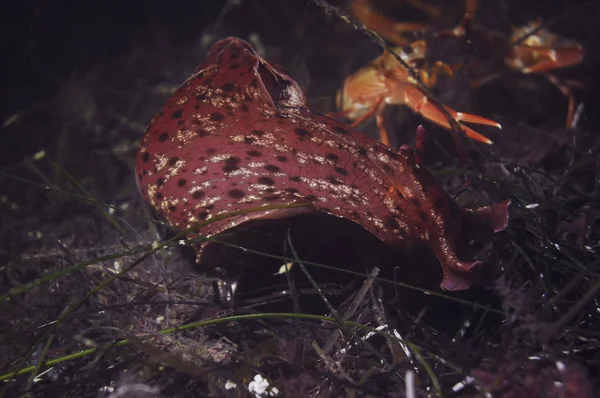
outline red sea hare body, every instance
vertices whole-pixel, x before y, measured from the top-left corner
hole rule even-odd
[[[306,207],[291,209],[271,209],[225,218],[202,227],[198,232],[209,237],[252,219],[285,217],[312,211],[319,211],[354,221],[388,244],[398,247],[406,247],[418,242],[424,243],[434,251],[443,269],[442,288],[449,290],[465,289],[470,285],[468,272],[480,262],[462,261],[456,254],[457,248],[482,233],[502,230],[506,227],[508,201],[476,209],[461,209],[435,181],[426,169],[415,162],[415,152],[405,145],[397,152],[344,124],[309,109],[303,89],[284,69],[261,58],[246,41],[229,37],[214,44],[206,59],[189,79],[179,88],[149,125],[137,155],[137,182],[144,197],[174,227],[187,228],[225,213],[267,205],[307,203]]]

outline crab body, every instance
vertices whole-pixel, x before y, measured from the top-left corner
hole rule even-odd
[[[390,142],[389,135],[384,125],[383,112],[388,105],[406,105],[417,113],[436,124],[448,130],[452,129],[448,116],[439,105],[431,101],[424,90],[419,86],[416,80],[393,54],[387,52],[347,78],[337,96],[337,104],[340,111],[339,116],[344,116],[353,121],[353,126],[357,126],[366,120],[374,116],[380,132],[380,140],[388,146]],[[425,60],[426,45],[424,41],[419,41],[412,44],[409,55],[401,48],[395,49],[408,66],[413,67],[422,82],[428,87],[434,87],[439,72],[452,73],[452,69],[442,62],[436,62],[430,75],[424,68],[416,67]],[[493,142],[463,123],[468,122],[501,128],[500,124],[492,120],[472,114],[456,111],[450,107],[444,106],[446,112],[458,122],[469,138],[488,144]]]

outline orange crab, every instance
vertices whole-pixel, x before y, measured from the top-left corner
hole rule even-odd
[[[408,105],[412,109],[442,127],[450,128],[445,114],[436,106],[430,102],[404,67],[390,54],[384,54],[346,80],[343,88],[338,94],[338,106],[341,110],[340,114],[354,120],[353,125],[357,125],[375,115],[382,141],[388,144],[389,138],[382,119],[381,112],[386,104]],[[504,55],[504,63],[510,68],[525,74],[542,74],[562,92],[568,99],[566,126],[571,127],[574,110],[574,100],[570,86],[561,82],[559,78],[548,71],[575,65],[583,61],[584,51],[581,45],[543,29],[540,21],[534,21],[512,30],[510,50]],[[370,5],[372,0],[352,0],[351,9],[357,19],[392,43],[405,46],[409,40],[402,35],[411,31],[424,30],[427,25],[410,23],[399,23],[374,10]],[[465,0],[464,20],[454,29],[438,32],[437,36],[446,35],[457,37],[465,36],[467,29],[474,17],[479,5],[479,0]],[[424,61],[425,44],[422,40],[410,45],[413,51],[410,56],[402,55],[411,67],[415,68]],[[469,122],[490,125],[500,128],[500,125],[490,120],[474,115],[460,113],[446,107],[447,111],[460,122]],[[417,71],[426,86],[431,87],[435,84],[437,72],[444,71],[451,74],[451,68],[437,61],[431,75],[421,69]],[[440,11],[433,6],[425,5],[418,0],[409,0],[413,6],[418,6],[433,17]],[[468,127],[461,124],[469,137],[482,142],[492,142]],[[476,80],[471,84],[476,87],[496,79],[502,72],[498,72]],[[393,51],[400,52],[400,48]]]
[[[343,88],[338,92],[336,101],[339,112],[334,115],[346,117],[354,121],[352,125],[357,126],[374,116],[380,133],[380,139],[385,145],[390,145],[390,139],[382,115],[386,105],[405,105],[438,125],[448,129],[453,129],[446,115],[435,103],[430,102],[428,97],[408,71],[392,54],[386,52],[345,80]],[[409,32],[423,30],[428,26],[424,24],[396,22],[371,8],[371,0],[352,0],[351,11],[366,27],[379,33],[387,40],[395,44],[405,46],[394,49],[410,67],[414,69],[423,83],[428,87],[433,87],[440,72],[452,75],[452,69],[447,65],[439,61],[434,64],[431,73],[420,67],[425,61],[426,43],[422,40],[411,43],[403,35]],[[468,122],[502,128],[497,122],[475,115],[461,112],[445,107],[446,111],[459,122],[468,137],[489,144],[493,142],[461,122]],[[438,7],[425,4],[418,0],[407,0],[411,5],[419,8],[435,18],[440,12]],[[476,0],[465,0],[466,15],[473,15],[477,5]]]
[[[562,83],[559,78],[549,72],[553,70],[574,66],[582,62],[584,55],[584,49],[579,43],[559,36],[543,28],[542,20],[536,20],[528,23],[523,26],[513,28],[511,36],[509,49],[504,55],[504,64],[510,68],[525,74],[542,74],[568,98],[568,106],[566,122],[566,127],[570,127],[572,122],[574,110],[574,98],[572,93],[571,86]],[[449,31],[440,32],[439,35],[448,35],[456,37],[462,37],[467,35],[467,27],[472,19],[477,7],[477,0],[471,0],[470,13],[466,14],[462,22],[455,28]],[[477,79],[471,83],[475,87],[480,86],[493,80],[500,76],[502,72],[498,72]]]
[[[580,63],[583,59],[584,51],[582,46],[578,43],[572,40],[565,39],[542,28],[542,22],[538,20],[514,29],[511,36],[511,41],[514,45],[511,52],[504,58],[507,65],[524,73],[536,73],[545,72],[549,70],[573,66]]]
[[[336,101],[340,111],[337,115],[346,117],[354,121],[352,125],[357,126],[375,115],[380,134],[380,139],[385,145],[390,145],[389,135],[385,126],[382,114],[387,105],[405,105],[441,127],[451,130],[452,127],[446,115],[437,104],[430,101],[425,92],[421,89],[405,67],[397,60],[393,54],[386,52],[345,80],[343,87],[338,93]],[[448,107],[443,108],[460,124],[469,138],[488,144],[493,143],[489,139],[462,123],[466,122],[485,125],[501,128],[500,124],[492,120],[480,116],[456,111]],[[409,46],[410,52],[402,51],[401,47],[393,50],[402,53],[401,57],[409,66],[414,67],[425,60],[426,45],[424,41],[418,41]],[[451,75],[452,71],[448,65],[438,61],[434,64],[431,74],[422,68],[415,68],[422,82],[428,87],[433,87],[440,72],[444,72]]]
[[[559,78],[548,72],[552,70],[573,66],[582,62],[584,55],[583,47],[577,42],[563,38],[542,28],[542,23],[538,20],[514,29],[510,39],[513,44],[511,50],[504,59],[506,65],[525,74],[537,73],[542,74],[552,83],[567,97],[568,103],[566,127],[570,127],[573,119],[574,105],[574,98],[570,86],[562,83]]]

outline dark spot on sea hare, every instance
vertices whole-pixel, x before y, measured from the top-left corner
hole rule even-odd
[[[183,111],[182,109],[178,109],[172,113],[172,119],[180,119],[182,117]]]
[[[164,132],[159,135],[158,139],[160,142],[164,142],[168,139],[168,135],[169,136],[167,132]]]
[[[244,142],[249,145],[253,145],[256,142],[257,138],[253,136],[245,136],[244,138]]]
[[[225,164],[222,169],[224,172],[228,172],[235,171],[239,169],[239,163],[241,162],[240,158],[236,157],[229,157],[225,162]]]
[[[333,153],[327,153],[325,158],[333,162],[337,162],[339,160],[339,156]]]
[[[222,87],[223,90],[227,92],[230,92],[234,90],[235,86],[235,84],[230,82],[229,83],[225,83]]]
[[[163,195],[162,192],[156,192],[155,197],[155,199],[161,201],[163,199]]]
[[[305,129],[301,128],[297,128],[294,130],[296,135],[302,140],[304,140],[310,137],[311,135],[309,131]]]
[[[285,156],[279,155],[281,156],[277,156],[276,159],[280,162],[284,163],[288,161],[288,158]]]
[[[386,225],[394,229],[398,229],[399,227],[399,225],[395,218],[391,217],[387,217],[385,220]]]
[[[197,135],[200,137],[206,137],[212,135],[207,130],[200,128],[196,130]]]
[[[235,189],[228,191],[228,195],[232,198],[236,199],[240,199],[244,197],[245,195],[244,191],[238,189]]]
[[[259,177],[258,180],[259,183],[265,185],[274,185],[275,183],[275,182],[272,178],[268,177]]]
[[[342,175],[347,176],[348,174],[347,170],[341,167],[337,166],[334,169],[336,172]]]
[[[198,214],[198,219],[203,220],[204,220],[208,217],[209,213],[206,211],[200,211]]]
[[[198,190],[192,194],[192,198],[195,200],[199,200],[202,199],[205,195],[204,191]]]
[[[262,156],[262,153],[260,151],[256,150],[251,150],[247,152],[248,155],[254,157],[258,157]]]
[[[293,176],[289,177],[290,180],[295,182],[299,182],[301,181],[301,177],[297,176]]]
[[[181,187],[185,186],[187,183],[186,179],[179,179],[177,183],[178,186]]]
[[[341,182],[337,177],[333,176],[330,176],[327,178],[329,182],[333,185],[340,185],[341,183]]]
[[[142,155],[142,159],[143,163],[148,163],[149,159],[150,156],[148,152],[144,152]]]
[[[306,196],[305,199],[310,202],[314,202],[318,200],[317,196],[310,194]]]
[[[215,148],[210,148],[206,149],[207,156],[208,155],[214,155],[217,151],[217,149]]]
[[[250,133],[253,135],[257,135],[255,136],[261,137],[265,135],[265,132],[261,130],[254,130]]]
[[[279,199],[280,197],[276,195],[271,195],[273,196],[269,196],[263,197],[263,200],[268,202],[271,201],[275,201]]]
[[[162,186],[163,186],[165,181],[164,178],[158,178],[157,181],[157,186],[161,187]]]
[[[179,160],[179,158],[177,157],[172,157],[174,158],[170,158],[168,161],[169,166],[175,166],[176,164]]]
[[[289,193],[294,194],[299,193],[298,189],[291,187],[290,188],[286,188],[285,191]]]
[[[279,167],[275,165],[267,165],[263,168],[268,171],[271,172],[276,173],[280,171],[281,170],[280,167]]]
[[[419,218],[422,222],[426,222],[428,219],[428,215],[423,211],[419,211],[417,214]]]
[[[234,63],[229,65],[229,69],[232,70],[238,69],[240,65],[239,63]]]
[[[221,114],[223,113],[213,112],[215,113],[211,113],[210,118],[211,121],[216,121],[214,122],[222,121],[225,119],[225,115]]]

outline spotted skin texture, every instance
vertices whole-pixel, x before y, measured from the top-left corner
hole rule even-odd
[[[223,214],[268,205],[307,204],[298,208],[263,210],[219,220],[202,227],[199,232],[209,237],[253,219],[278,218],[317,211],[354,221],[388,244],[402,249],[417,243],[425,243],[437,255],[443,270],[442,288],[449,290],[466,289],[470,284],[469,272],[480,262],[460,260],[456,249],[484,232],[502,230],[508,222],[507,202],[476,209],[460,209],[435,181],[425,168],[416,163],[414,150],[405,145],[397,152],[342,123],[326,117],[310,109],[302,88],[284,69],[261,58],[248,43],[236,38],[228,38],[214,44],[206,59],[188,80],[179,88],[149,125],[138,152],[136,172],[138,185],[145,199],[174,227],[186,228]]]

